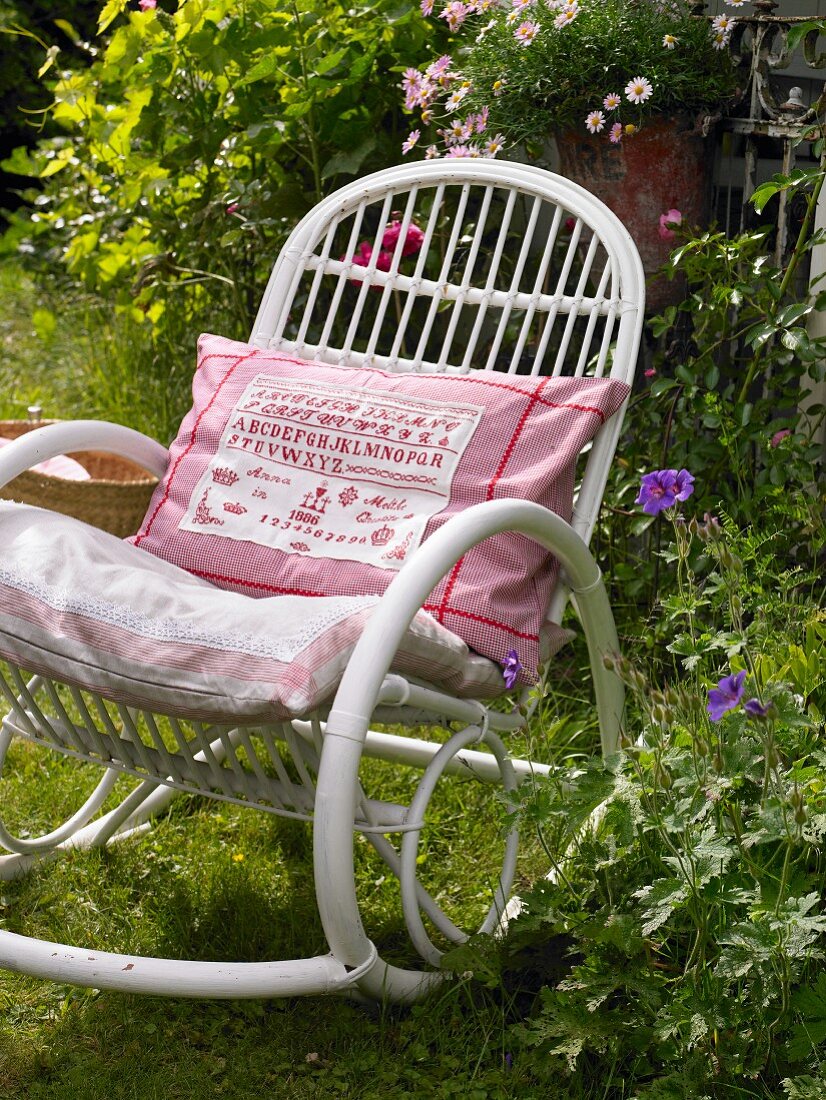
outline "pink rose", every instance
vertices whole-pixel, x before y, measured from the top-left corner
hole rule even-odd
[[[778,431],[771,437],[770,444],[771,448],[776,448],[781,442],[785,438],[791,435],[791,429],[783,429]]]
[[[354,265],[368,267],[373,257],[373,249],[369,242],[365,240],[360,243],[358,250],[351,258]],[[393,253],[382,248],[377,254],[375,266],[377,270],[386,272],[390,270]],[[361,280],[351,279],[352,286],[361,286]],[[372,290],[381,291],[380,285],[373,285]]]
[[[659,217],[659,226],[658,231],[660,238],[666,241],[670,241],[674,239],[676,235],[670,226],[682,224],[682,214],[679,210],[672,208]]]
[[[142,11],[154,10],[157,6],[157,0],[139,0],[139,6]]]
[[[418,226],[411,222],[408,228],[401,256],[406,257],[414,254],[420,250],[424,237],[424,233]],[[382,238],[382,250],[391,252],[395,249],[401,229],[401,223],[397,220],[393,220],[386,228]]]

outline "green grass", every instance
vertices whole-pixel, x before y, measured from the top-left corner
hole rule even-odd
[[[35,284],[16,260],[0,261],[0,419],[26,419],[28,405],[40,404],[45,419],[93,418],[111,420],[143,431],[166,444],[173,437],[190,401],[191,378],[195,363],[197,332],[181,322],[177,348],[154,343],[149,325],[137,322],[92,297]]]
[[[0,978],[0,1095],[30,1098],[232,1097],[395,1096],[530,1097],[532,1085],[504,1063],[507,1002],[462,979],[448,983],[432,1002],[412,1010],[369,1009],[337,999],[210,1003],[168,1000],[82,991],[4,972]],[[1,885],[0,923],[4,929],[100,949],[203,959],[261,959],[313,955],[327,950],[313,899],[310,831],[306,826],[267,814],[183,796],[148,836],[124,841],[103,852],[77,852],[41,866],[21,880]],[[497,809],[488,786],[464,781],[452,783],[431,816],[421,864],[422,876],[458,920],[478,921],[500,849]],[[2,793],[10,824],[25,828],[23,805],[33,800],[38,808],[31,829],[47,827],[82,798],[76,763],[19,741],[10,753]],[[362,837],[356,840],[357,875],[368,932],[388,959],[416,966],[407,942],[396,884]],[[413,775],[371,762],[366,769],[368,783],[387,797],[410,797]],[[534,877],[542,867],[537,849],[529,844],[521,872]]]

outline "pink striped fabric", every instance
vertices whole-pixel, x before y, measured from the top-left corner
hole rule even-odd
[[[375,393],[394,400],[479,409],[474,430],[458,456],[444,503],[421,527],[424,539],[460,510],[487,499],[516,498],[538,502],[566,519],[571,519],[576,458],[606,420],[621,407],[629,388],[618,380],[585,378],[535,378],[474,371],[467,375],[395,374],[372,368],[342,368],[299,360],[207,334],[199,342],[198,367],[193,384],[193,405],[172,445],[168,473],[158,487],[133,544],[225,589],[256,595],[299,594],[310,597],[351,596],[382,593],[396,572],[373,561],[307,555],[315,548],[297,540],[298,552],[217,534],[221,520],[202,510],[203,529],[181,527],[192,517],[216,453],[228,437],[230,416],[237,415],[239,401],[259,375],[283,381],[284,386],[316,385],[347,388],[358,400]],[[431,593],[424,608],[479,653],[501,663],[510,649],[517,649],[528,681],[535,675],[540,657],[540,630],[558,572],[557,563],[529,538],[504,532],[467,553]],[[551,627],[541,639],[541,651],[548,657],[565,641],[565,631]],[[329,479],[322,483],[324,492],[337,493],[341,483]],[[222,465],[221,476],[239,479]],[[353,526],[352,541],[366,530]]]
[[[302,716],[331,700],[349,657],[379,597],[357,596],[309,598],[285,595],[256,599],[219,588],[78,520],[21,504],[0,501],[0,537],[4,549],[0,569],[0,656],[26,669],[94,691],[129,706],[205,721],[264,721]],[[500,668],[469,651],[467,645],[423,611],[413,621],[392,664],[395,671],[429,681],[461,697],[490,698],[505,690]]]

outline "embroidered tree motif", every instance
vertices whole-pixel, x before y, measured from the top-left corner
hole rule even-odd
[[[328,482],[324,481],[321,485],[316,487],[314,491],[310,491],[305,494],[301,507],[319,514],[324,515],[331,498],[326,492]]]

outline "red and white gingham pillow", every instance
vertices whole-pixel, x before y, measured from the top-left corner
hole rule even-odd
[[[382,593],[415,547],[457,512],[486,499],[515,498],[535,501],[570,520],[577,455],[628,396],[628,386],[615,379],[525,377],[475,371],[465,375],[395,374],[372,368],[341,368],[302,360],[207,334],[200,339],[192,407],[171,447],[168,472],[156,490],[134,544],[222,587],[254,595],[350,596]],[[543,619],[557,575],[557,564],[535,541],[505,532],[468,551],[429,596],[424,608],[476,651],[499,662],[515,648],[529,676],[537,670]],[[556,626],[542,635],[542,651],[548,656],[564,641],[565,633]]]

